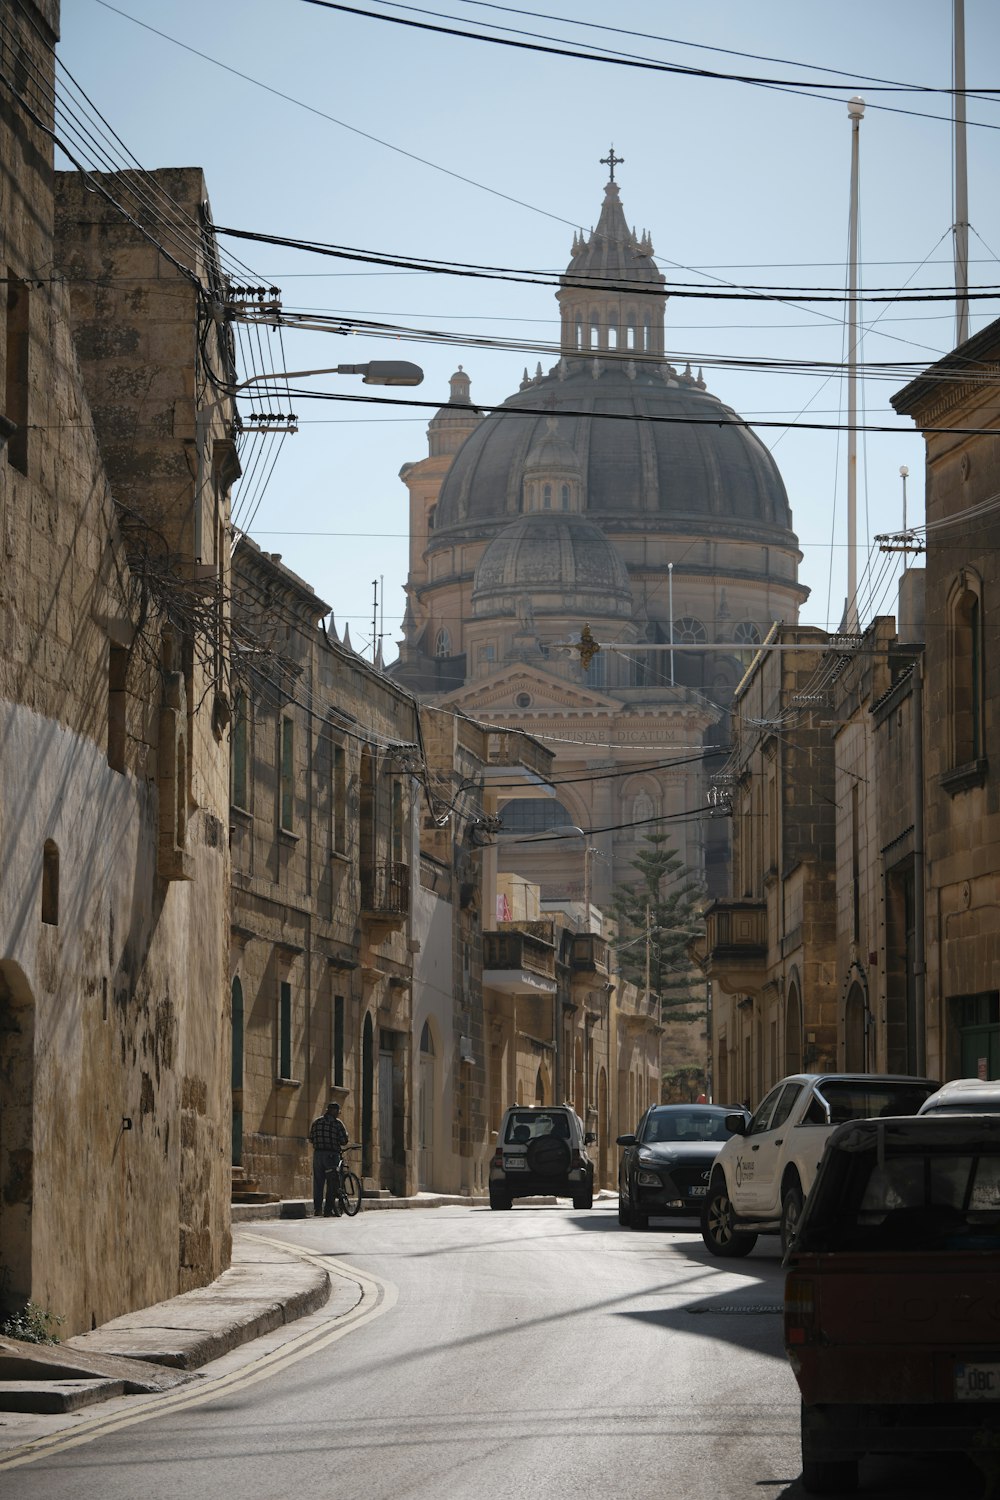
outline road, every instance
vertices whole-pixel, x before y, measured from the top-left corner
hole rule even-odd
[[[608,1495],[640,1500],[799,1500],[798,1396],[781,1347],[781,1272],[776,1243],[765,1239],[745,1261],[721,1262],[708,1257],[697,1234],[659,1227],[645,1234],[620,1229],[614,1209],[518,1208],[507,1214],[464,1205],[425,1211],[364,1213],[355,1220],[284,1222],[258,1226],[261,1234],[355,1268],[366,1289],[367,1313],[351,1326],[318,1320],[319,1335],[304,1352],[291,1347],[277,1369],[250,1353],[203,1371],[204,1391],[184,1387],[184,1401],[167,1409],[164,1396],[130,1409],[148,1419],[127,1427],[116,1414],[94,1435],[3,1475],[3,1492],[20,1500],[422,1500],[595,1500]],[[877,1498],[950,1493],[946,1470],[898,1466],[865,1478],[865,1493]],[[219,1369],[229,1370],[224,1386],[212,1382]]]

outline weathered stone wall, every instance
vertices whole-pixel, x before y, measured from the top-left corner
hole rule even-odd
[[[88,330],[75,324],[53,240],[53,176],[49,144],[10,96],[0,109],[0,255],[10,279],[0,321],[10,357],[1,410],[10,440],[0,459],[0,1125],[0,1256],[12,1300],[30,1296],[76,1331],[212,1278],[228,1264],[228,1100],[222,1084],[228,1067],[226,753],[213,729],[194,650],[188,662],[190,711],[181,714],[186,783],[176,805],[183,829],[184,881],[163,878],[163,783],[177,780],[176,746],[162,754],[163,606],[138,580],[122,533],[114,464],[136,463],[136,495],[154,485],[158,463],[143,446],[146,416],[157,430],[168,487],[184,472],[190,509],[193,482],[182,439],[108,361],[124,346],[152,364],[146,317],[156,320],[153,290],[136,282],[138,262],[117,262],[98,228],[87,226],[88,248],[73,272],[105,297]],[[193,390],[196,338],[191,296],[169,288],[160,363],[186,365],[177,380]],[[51,47],[29,22],[58,18],[54,4],[35,14],[29,5],[10,14],[21,28],[28,103],[41,107],[52,80]],[[107,442],[110,430],[94,417],[114,389],[119,422],[131,405],[132,444]],[[96,199],[73,183],[78,214],[92,221]],[[146,280],[161,280],[154,250],[145,247]],[[173,546],[181,560],[184,529],[179,525]]]

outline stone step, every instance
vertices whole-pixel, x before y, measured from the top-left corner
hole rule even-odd
[[[125,1382],[121,1379],[92,1379],[22,1380],[0,1380],[0,1410],[11,1412],[55,1414],[71,1412],[92,1404],[123,1395],[125,1391]]]
[[[239,1204],[259,1204],[274,1203],[280,1201],[277,1195],[260,1190],[239,1188],[234,1188],[231,1195],[231,1202]]]

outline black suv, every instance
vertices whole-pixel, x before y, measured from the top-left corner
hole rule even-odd
[[[585,1131],[581,1120],[570,1106],[548,1106],[520,1106],[507,1109],[503,1117],[489,1171],[489,1194],[491,1210],[510,1210],[514,1198],[533,1196],[570,1196],[576,1209],[592,1208],[594,1167],[586,1148],[595,1141],[595,1134]]]
[[[637,1230],[646,1230],[650,1217],[699,1217],[706,1198],[713,1160],[734,1129],[727,1119],[736,1107],[701,1104],[653,1105],[642,1117],[634,1133],[619,1135],[616,1143],[624,1148],[619,1169],[619,1223]],[[749,1112],[740,1111],[746,1121]]]

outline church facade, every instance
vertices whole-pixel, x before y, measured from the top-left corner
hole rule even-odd
[[[631,862],[648,833],[667,833],[691,873],[713,893],[727,888],[728,840],[722,823],[706,817],[707,765],[713,748],[728,746],[727,705],[758,644],[776,619],[794,623],[807,592],[796,580],[800,554],[785,489],[776,465],[758,437],[690,369],[678,370],[668,358],[665,312],[668,294],[648,233],[628,228],[612,163],[597,228],[573,238],[572,257],[559,285],[560,358],[547,372],[526,373],[517,391],[485,417],[472,406],[470,378],[461,366],[451,380],[450,400],[428,424],[429,454],[400,471],[410,495],[410,548],[404,635],[394,675],[423,700],[496,726],[524,729],[554,750],[553,796],[507,802],[503,816],[500,864],[539,883],[544,899],[581,899],[606,909],[616,884],[637,878]],[[586,626],[601,649],[591,657],[570,647]]]

